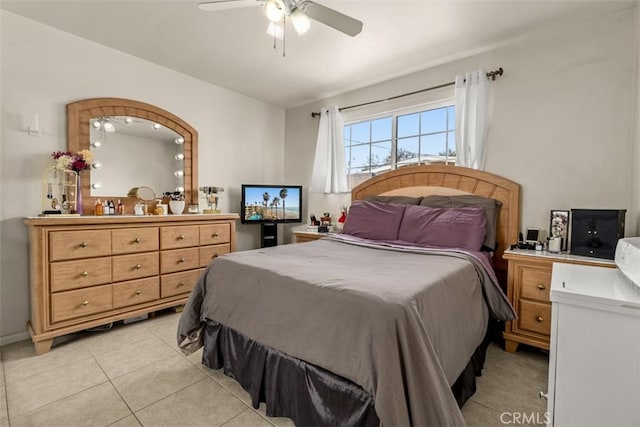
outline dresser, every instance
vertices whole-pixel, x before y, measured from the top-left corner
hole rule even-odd
[[[514,353],[520,343],[529,345],[548,350],[550,346],[551,320],[551,310],[550,294],[552,270],[553,263],[559,263],[585,265],[615,268],[615,263],[611,260],[587,257],[562,253],[514,249],[505,251],[503,258],[508,261],[507,295],[519,318],[506,322],[505,329],[503,336],[505,340],[505,351]]]
[[[55,337],[170,307],[183,305],[204,268],[218,256],[231,252],[235,249],[235,225],[238,214],[213,215],[126,216],[32,217],[24,219],[29,237],[30,285],[30,316],[29,329],[37,354],[48,353]]]
[[[616,426],[640,426],[640,310],[640,300],[639,283],[635,283],[623,273],[624,265],[616,269],[560,264],[555,264],[553,271],[551,297],[553,312],[548,387],[548,426],[579,426],[583,427]]]

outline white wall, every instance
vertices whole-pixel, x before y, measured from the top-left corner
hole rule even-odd
[[[634,130],[632,160],[632,182],[631,191],[632,207],[638,215],[636,217],[636,235],[640,235],[640,54],[637,53],[640,49],[640,5],[636,10],[635,46],[634,49],[636,53],[636,67],[634,84],[636,97],[635,108]]]
[[[66,149],[66,126],[65,105],[70,102],[93,97],[121,97],[154,104],[181,117],[199,131],[199,184],[205,186],[220,186],[225,188],[221,202],[222,211],[238,212],[240,207],[240,184],[244,182],[258,183],[281,182],[283,177],[284,110],[212,85],[4,11],[0,11],[1,57],[0,83],[2,112],[0,164],[0,345],[26,337],[26,325],[29,315],[27,236],[21,218],[37,214],[41,207],[41,182],[43,169],[52,163],[50,152]],[[239,225],[237,246],[239,250],[258,247],[259,231],[257,227]],[[42,137],[29,136],[25,131],[32,123],[35,114],[39,115]]]
[[[521,229],[530,226],[548,230],[550,209],[593,208],[627,209],[627,235],[637,235],[639,202],[632,204],[631,193],[638,194],[640,185],[631,183],[633,129],[638,120],[634,110],[635,94],[631,88],[636,74],[638,17],[635,9],[560,28],[542,30],[518,41],[490,51],[321,101],[287,110],[285,140],[285,179],[309,185],[318,121],[309,115],[324,105],[346,106],[388,97],[452,81],[456,74],[480,68],[492,70],[502,66],[506,73],[493,83],[493,116],[489,133],[486,170],[522,184],[522,204]],[[349,196],[308,195],[309,211],[338,213],[340,204],[349,200]],[[635,154],[635,168],[640,167],[640,154]],[[452,94],[442,89],[438,96],[446,97]],[[353,117],[358,110],[351,110],[348,116]],[[390,108],[380,104],[379,110]],[[412,103],[414,98],[403,98]]]

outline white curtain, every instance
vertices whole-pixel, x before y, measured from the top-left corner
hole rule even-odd
[[[487,132],[489,123],[489,111],[490,85],[485,70],[481,69],[462,75],[456,76],[455,83],[456,138],[456,165],[483,170],[485,165]]]
[[[316,148],[311,183],[310,191],[321,193],[343,193],[349,191],[346,176],[346,169],[344,157],[344,151],[343,130],[344,122],[337,106],[322,107],[319,124]]]

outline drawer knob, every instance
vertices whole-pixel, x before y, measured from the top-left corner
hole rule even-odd
[[[547,288],[546,287],[544,284],[541,283],[537,285],[537,287],[539,290],[543,290]]]
[[[179,282],[177,286],[180,287],[184,286],[185,285],[184,281],[180,281],[182,282]]]
[[[82,277],[86,277],[90,274],[86,271],[83,271],[81,274]]]
[[[178,261],[178,263],[184,263],[185,261],[185,259],[181,257]]]
[[[219,236],[220,235],[216,232],[215,231],[212,235],[213,238],[215,238]]]
[[[134,268],[137,269],[135,270],[141,269],[141,265],[140,264],[136,264]]]
[[[138,243],[140,243],[140,239],[136,237],[133,241],[133,242],[137,244]]]
[[[139,290],[138,289],[135,293],[135,295],[141,295],[142,292]]]
[[[82,301],[81,305],[83,306],[87,306],[89,303],[89,301],[87,300],[83,300],[85,301]]]
[[[178,238],[178,240],[184,240],[185,238],[185,236],[184,235],[180,235]]]
[[[544,320],[544,318],[542,316],[538,315],[535,320],[538,322],[543,322]]]
[[[81,242],[79,246],[83,248],[87,247],[88,245],[88,243],[84,241],[82,242]]]

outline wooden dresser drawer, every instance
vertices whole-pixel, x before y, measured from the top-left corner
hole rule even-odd
[[[159,299],[160,295],[159,279],[156,277],[143,279],[133,281],[118,283],[113,285],[113,304],[114,308],[119,308],[134,305]]]
[[[177,273],[162,275],[161,278],[161,297],[164,298],[171,296],[189,293],[196,283],[200,276],[201,272],[198,268],[198,270],[193,270]]]
[[[161,253],[161,274],[192,269],[199,267],[199,248],[182,249],[163,251]]]
[[[155,227],[150,228],[137,228],[115,229],[112,232],[112,254],[121,254],[142,252],[157,251],[159,248],[159,228]]]
[[[542,301],[549,301],[551,278],[551,270],[548,268],[544,268],[529,266],[520,266],[521,293],[521,297]]]
[[[185,226],[163,227],[160,231],[160,245],[161,249],[169,249],[191,247],[199,245],[199,225],[194,225],[192,226]]]
[[[50,232],[49,239],[49,261],[55,261],[84,258],[106,256],[111,254],[111,230],[85,230],[81,231],[58,231]]]
[[[200,247],[199,252],[199,267],[206,267],[212,260],[221,255],[226,254],[230,252],[230,244],[224,244],[222,245],[208,246],[204,247]]]
[[[551,327],[551,304],[524,300],[520,300],[520,310],[518,322],[519,326],[519,329],[549,336]]]
[[[102,284],[110,283],[112,279],[111,264],[111,257],[103,257],[101,258],[93,258],[84,260],[70,261],[51,263],[50,282],[50,288],[51,292],[56,292],[87,287]]]
[[[230,224],[218,224],[200,225],[200,245],[213,245],[226,243],[230,243]]]
[[[82,317],[107,311],[112,309],[112,285],[102,285],[93,287],[63,292],[57,293],[51,295],[51,314],[52,322],[54,323],[70,319]]]
[[[151,252],[140,254],[114,256],[112,259],[112,274],[114,282],[122,281],[145,277],[153,276],[159,274],[158,252]]]

